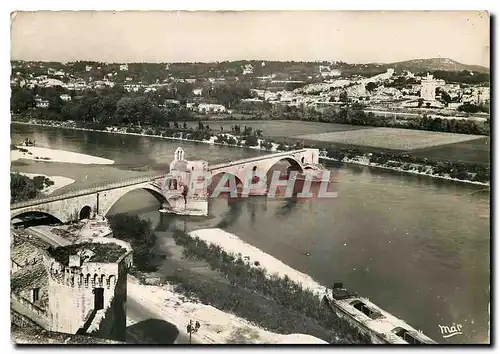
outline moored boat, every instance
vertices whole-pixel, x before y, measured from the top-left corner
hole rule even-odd
[[[338,316],[348,321],[361,332],[369,336],[371,340],[374,344],[412,344],[416,345],[431,344],[437,344],[436,342],[411,326],[375,305],[366,298],[359,296],[359,294],[351,292],[344,288],[342,283],[335,283],[332,289],[327,289],[327,292],[323,298],[324,303]]]

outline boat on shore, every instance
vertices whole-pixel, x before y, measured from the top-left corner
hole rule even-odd
[[[26,146],[31,147],[35,146],[35,141],[31,141],[31,139],[27,138],[25,140],[18,143],[18,145],[22,146]]]
[[[375,305],[366,298],[361,297],[356,292],[351,292],[344,288],[342,283],[335,283],[331,289],[327,289],[322,301],[330,310],[338,316],[346,320],[355,327],[362,333],[368,335],[374,344],[411,344],[415,345],[434,344],[438,344],[436,342],[411,326]]]

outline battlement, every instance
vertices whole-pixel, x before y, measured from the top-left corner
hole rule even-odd
[[[50,267],[49,272],[51,280],[59,284],[74,288],[89,288],[104,287],[107,289],[113,289],[116,285],[118,273],[118,266],[115,264],[110,264],[111,267],[105,267],[101,264],[97,264],[93,267],[89,267],[90,264],[84,264],[84,266],[79,268],[76,267],[64,266],[57,262],[53,262]]]

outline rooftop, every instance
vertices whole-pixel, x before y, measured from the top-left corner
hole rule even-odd
[[[41,255],[40,249],[34,245],[28,242],[23,241],[16,237],[15,237],[11,244],[11,260],[18,264],[23,265],[27,261],[31,260],[26,258],[30,257],[36,256]]]
[[[37,264],[30,266],[25,267],[15,273],[11,277],[11,292],[18,293],[27,288],[33,288],[37,287],[41,284],[48,280],[48,274],[46,269],[43,263],[37,263]]]
[[[93,252],[93,255],[86,262],[91,262],[114,263],[128,251],[121,246],[114,243],[104,243],[106,244],[85,242],[62,247],[58,247],[49,251],[49,252],[54,259],[67,267],[69,263],[69,255],[76,255],[80,251],[89,250]]]

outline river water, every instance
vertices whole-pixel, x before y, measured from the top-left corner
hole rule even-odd
[[[262,197],[242,199],[235,203],[219,200],[211,202],[209,219],[187,221],[187,229],[219,227],[236,235],[324,285],[339,281],[439,342],[446,343],[483,343],[488,341],[490,265],[489,193],[482,191],[484,187],[354,165],[336,164],[329,167],[339,178],[338,198],[297,204],[284,200],[268,200]],[[172,159],[175,148],[181,146],[186,150],[186,159],[203,159],[213,163],[250,157],[263,153],[255,150],[214,146],[155,138],[119,135],[23,125],[11,125],[12,142],[18,142],[27,137],[36,140],[37,146],[88,154],[115,160],[115,165],[74,165],[52,162],[17,161],[12,163],[11,170],[65,176],[75,179],[75,183],[55,193],[62,193],[104,180],[115,180],[155,171],[164,171]],[[130,212],[151,219],[158,228],[159,237],[168,237],[165,228],[173,216],[159,216],[157,201],[148,193],[140,190],[128,193],[116,203],[110,213]],[[463,334],[447,339],[442,338],[438,325],[449,326],[461,324]]]

